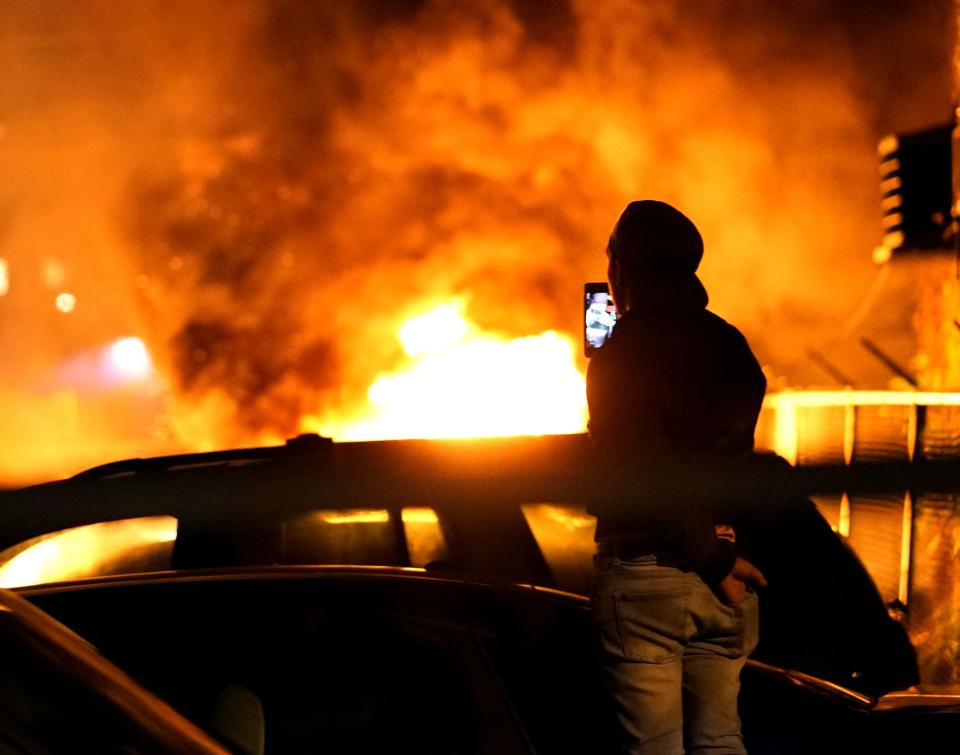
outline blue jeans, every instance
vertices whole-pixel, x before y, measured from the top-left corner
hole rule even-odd
[[[622,753],[668,755],[676,753],[745,753],[737,707],[740,674],[748,654],[755,648],[758,637],[757,597],[751,592],[741,604],[728,605],[719,600],[697,575],[657,564],[652,557],[628,560],[598,556],[593,598],[597,642],[604,681],[612,696],[623,739]]]

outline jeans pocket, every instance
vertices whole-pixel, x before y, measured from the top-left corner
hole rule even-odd
[[[598,606],[598,621],[602,646],[605,651],[626,660],[644,663],[663,663],[677,658],[682,654],[687,632],[686,591],[623,593],[605,596]]]
[[[742,624],[742,655],[749,655],[755,649],[759,639],[759,613],[758,596],[753,592],[748,592],[743,600],[737,606]]]

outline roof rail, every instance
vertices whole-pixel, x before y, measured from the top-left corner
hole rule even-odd
[[[308,432],[287,440],[285,445],[235,449],[220,451],[189,453],[147,458],[133,458],[99,465],[76,474],[70,479],[101,479],[113,477],[156,473],[181,468],[225,464],[233,462],[246,463],[253,463],[302,454],[319,454],[329,452],[333,445],[332,439]]]

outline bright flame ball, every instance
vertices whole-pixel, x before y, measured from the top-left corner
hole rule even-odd
[[[461,313],[461,306],[457,303],[439,305],[424,314],[408,319],[399,329],[399,339],[406,354],[410,357],[415,357],[440,353],[462,341],[469,332],[469,326]]]
[[[73,312],[76,307],[76,296],[68,292],[62,292],[55,298],[55,305],[58,311],[66,314]]]
[[[572,341],[554,331],[513,339],[480,331],[463,319],[456,304],[441,306],[408,321],[400,328],[399,337],[412,362],[393,372],[380,374],[368,389],[370,414],[333,434],[341,439],[398,438],[407,437],[472,437],[502,435],[582,432],[586,415],[584,380],[576,365]]]
[[[108,348],[108,363],[112,374],[117,378],[123,380],[140,380],[149,376],[152,371],[152,360],[146,347],[141,339],[134,337],[126,337],[113,342]]]

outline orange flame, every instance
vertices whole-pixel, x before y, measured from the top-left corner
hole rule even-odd
[[[402,368],[378,375],[367,389],[368,406],[357,415],[322,420],[309,416],[302,421],[302,429],[344,440],[407,438],[469,437],[582,432],[586,424],[585,381],[575,361],[575,348],[570,338],[553,330],[527,337],[508,339],[479,329],[464,317],[462,300],[447,301],[404,322],[396,334],[409,360]]]
[[[762,4],[764,12],[684,14],[679,4],[602,0],[552,4],[549,12],[508,0],[428,3],[242,3],[74,3],[66,16],[59,4],[0,3],[0,49],[8,50],[0,140],[5,179],[0,189],[0,355],[0,440],[9,451],[0,462],[0,486],[39,481],[117,458],[280,442],[303,426],[343,438],[562,431],[583,428],[580,387],[549,408],[544,393],[581,380],[567,355],[530,369],[516,351],[561,349],[552,327],[577,335],[569,306],[583,282],[603,275],[603,242],[625,201],[649,195],[676,203],[700,225],[709,249],[702,271],[716,311],[742,328],[767,364],[794,363],[796,344],[817,346],[853,305],[873,268],[863,242],[877,229],[875,115],[863,82],[884,81],[890,59],[910,59],[923,84],[898,93],[898,109],[919,123],[941,119],[946,68],[940,6],[914,9],[913,32],[862,7],[838,16],[822,4]],[[481,353],[482,369],[451,370],[423,396],[406,390],[440,355],[418,355],[394,373],[396,350],[380,348],[409,305],[448,294],[467,291],[476,321],[447,351]],[[148,396],[136,386],[92,395],[50,377],[65,360],[126,335],[142,337],[163,387]],[[346,345],[338,334],[354,325],[354,307],[329,307],[343,292],[372,305]],[[535,297],[536,304],[519,313],[502,311],[503,293]],[[834,43],[809,56],[810,29],[824,29]],[[944,335],[957,332],[951,319],[935,313]],[[937,371],[941,356],[933,344],[924,347]],[[363,388],[375,385],[375,404],[367,408]],[[514,345],[504,337],[539,333]],[[870,27],[870,38],[844,31]],[[460,398],[441,397],[461,385]]]

